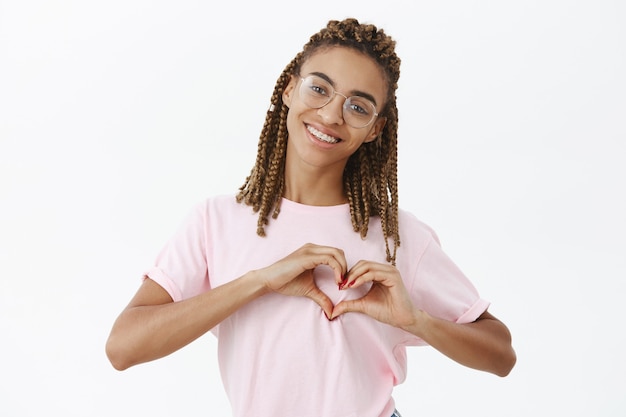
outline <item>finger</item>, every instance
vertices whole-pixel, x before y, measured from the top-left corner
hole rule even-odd
[[[375,271],[372,270],[373,264],[367,262],[359,261],[356,265],[351,268],[346,275],[344,285],[339,289],[346,289],[360,286],[364,283],[375,280],[376,275]]]
[[[315,302],[321,307],[324,312],[326,316],[330,320],[332,315],[333,309],[333,304],[329,297],[322,291],[319,288],[315,287],[306,296],[311,299]]]
[[[348,269],[347,264],[343,250],[336,248],[331,248],[332,258],[334,262],[334,266],[332,266],[335,272],[335,281],[339,286],[343,281]]]
[[[342,301],[335,306],[330,317],[331,320],[333,320],[337,317],[345,313],[352,312],[364,313],[362,299],[358,299],[354,300],[346,300]]]
[[[340,249],[329,247],[321,247],[321,257],[316,260],[318,265],[323,264],[328,266],[333,269],[335,277],[336,284],[340,285],[344,280],[345,275],[347,272],[347,263],[344,252]]]
[[[397,270],[392,266],[369,261],[363,261],[361,260],[350,269],[346,276],[346,281],[341,289],[356,287],[368,282],[380,282],[387,286],[386,282]]]
[[[347,271],[347,267],[344,259],[340,258],[339,259],[333,256],[331,261],[328,265],[333,269],[335,282],[337,285],[341,285],[344,281]]]

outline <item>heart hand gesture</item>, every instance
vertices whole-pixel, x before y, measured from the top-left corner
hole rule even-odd
[[[347,266],[345,256],[342,250],[335,248],[310,244],[306,244],[286,257],[260,271],[265,278],[265,287],[272,291],[285,295],[307,297],[318,303],[329,319],[333,313],[333,304],[329,297],[319,289],[315,282],[313,271],[318,265],[326,265],[333,269],[335,274],[335,280],[338,285],[342,282],[342,278],[347,270]]]
[[[414,320],[415,309],[398,270],[392,265],[361,260],[350,269],[344,280],[343,289],[356,288],[368,282],[372,282],[372,287],[364,297],[358,299],[342,301],[334,307],[331,319],[348,312],[356,312],[365,314],[379,321],[396,327],[405,328],[411,325]]]

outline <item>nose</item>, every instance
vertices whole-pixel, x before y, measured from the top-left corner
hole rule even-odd
[[[327,104],[322,107],[318,109],[318,113],[326,124],[336,124],[340,125],[344,123],[343,112],[343,106],[347,98],[339,93],[335,92],[335,93],[331,99]]]

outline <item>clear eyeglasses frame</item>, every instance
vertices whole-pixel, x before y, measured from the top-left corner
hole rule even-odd
[[[342,107],[342,115],[345,122],[350,126],[354,128],[364,128],[371,124],[379,115],[373,102],[367,98],[360,96],[347,96],[336,91],[332,85],[325,79],[316,75],[311,74],[300,78],[299,95],[304,104],[311,108],[318,109],[323,107],[330,103],[336,95],[342,96],[344,100]]]

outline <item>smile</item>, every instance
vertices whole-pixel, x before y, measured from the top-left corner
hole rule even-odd
[[[323,142],[331,144],[334,144],[340,142],[340,139],[334,137],[326,134],[318,130],[311,126],[307,125],[306,127],[308,131],[318,139]]]

